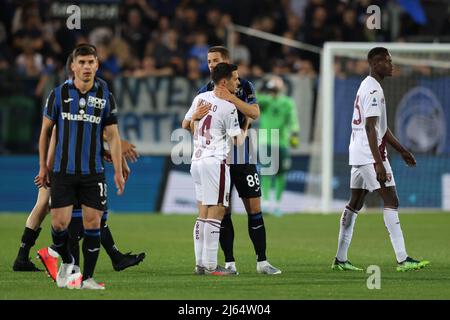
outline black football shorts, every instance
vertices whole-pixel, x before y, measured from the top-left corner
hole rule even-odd
[[[77,203],[102,211],[107,211],[107,187],[104,173],[83,175],[78,174],[51,173],[51,208],[60,208],[72,205]]]
[[[252,198],[261,197],[261,188],[259,176],[257,169],[255,164],[231,164],[230,168],[231,186],[235,185],[240,198]]]

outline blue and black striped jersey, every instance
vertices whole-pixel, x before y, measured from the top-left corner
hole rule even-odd
[[[74,85],[73,80],[68,80],[51,91],[44,108],[44,116],[56,123],[56,140],[55,159],[53,168],[53,172],[57,172],[69,174],[89,174],[102,173],[104,170],[102,157],[103,139],[103,130],[106,126],[117,123],[115,99],[109,90],[106,82],[99,78],[95,78],[94,85],[89,91],[84,94],[79,91]]]
[[[245,79],[239,78],[240,84],[236,92],[236,96],[243,101],[249,104],[257,104],[257,100],[255,91],[254,86],[251,82]],[[198,90],[197,95],[201,93],[214,90],[214,82],[210,81],[205,85]],[[238,118],[240,126],[242,127],[245,117],[238,109]]]

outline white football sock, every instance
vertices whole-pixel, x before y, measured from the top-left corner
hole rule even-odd
[[[405,244],[403,234],[401,228],[397,210],[389,208],[384,208],[383,213],[385,225],[389,233],[390,239],[395,252],[396,257],[398,262],[404,261],[408,256],[406,252]]]
[[[268,265],[270,265],[267,260],[263,260],[265,261],[257,261],[257,268],[260,267],[258,268],[264,267]]]
[[[198,218],[197,219],[194,226],[193,234],[194,244],[194,248],[196,264],[198,266],[203,266],[202,261],[203,244],[204,240],[204,228],[205,220]]]
[[[232,262],[226,262],[224,267],[227,269],[229,269],[235,271],[236,271],[236,265],[234,261]]]
[[[343,212],[341,216],[340,223],[340,228],[338,242],[338,248],[337,252],[336,257],[339,261],[344,262],[348,260],[347,255],[348,249],[350,245],[352,238],[355,221],[357,217],[357,213],[351,210],[346,207]]]
[[[204,225],[204,240],[203,245],[202,260],[203,266],[209,270],[215,270],[217,266],[217,259],[219,243],[221,221],[216,219],[206,219]]]

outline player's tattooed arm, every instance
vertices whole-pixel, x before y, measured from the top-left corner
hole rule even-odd
[[[378,117],[366,117],[366,123],[365,128],[369,144],[369,146],[375,162],[375,169],[377,176],[377,180],[382,183],[386,182],[387,179],[386,172],[378,146],[378,142],[376,128],[375,128]]]
[[[416,165],[416,161],[412,153],[410,152],[405,148],[404,148],[389,128],[388,128],[385,136],[386,140],[396,151],[400,153],[405,162],[408,166],[414,166]]]

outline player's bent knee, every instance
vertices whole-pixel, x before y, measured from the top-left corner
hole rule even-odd
[[[62,220],[53,220],[51,224],[53,229],[58,232],[62,231],[67,229],[69,224]]]
[[[399,205],[399,201],[398,198],[394,198],[386,202],[384,206],[388,208],[394,209],[398,209]]]
[[[83,225],[84,229],[100,229],[101,224],[100,222],[92,221],[85,221],[87,222],[83,222]]]
[[[101,223],[101,217],[97,214],[93,213],[95,214],[84,214],[83,217],[83,224],[85,228],[99,228]]]
[[[249,214],[256,214],[261,212],[261,202],[260,197],[256,197],[252,198],[242,198],[246,211]]]
[[[358,211],[363,207],[361,206],[359,201],[354,201],[356,200],[351,199],[348,203],[346,207],[353,211]]]
[[[399,199],[398,197],[395,193],[391,195],[386,200],[384,204],[384,206],[389,208],[396,209],[399,207]]]

